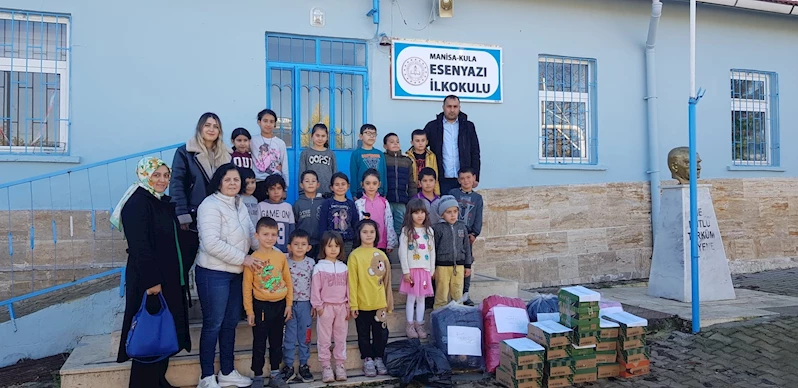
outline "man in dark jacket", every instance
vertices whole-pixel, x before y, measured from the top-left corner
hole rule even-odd
[[[443,111],[435,119],[426,124],[424,129],[427,134],[430,149],[437,157],[441,194],[448,194],[450,190],[459,187],[458,179],[458,172],[461,168],[468,167],[473,168],[476,173],[476,181],[474,187],[478,185],[481,165],[479,140],[473,122],[467,120],[467,114],[460,112],[460,99],[453,94],[444,98]]]

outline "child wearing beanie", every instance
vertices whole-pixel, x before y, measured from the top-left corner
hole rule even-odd
[[[436,211],[440,215],[442,222],[433,225],[436,254],[435,273],[434,277],[435,283],[435,300],[433,309],[438,309],[448,304],[451,300],[459,301],[463,295],[464,277],[470,275],[473,259],[466,225],[459,218],[459,205],[456,199],[450,195],[440,197]]]

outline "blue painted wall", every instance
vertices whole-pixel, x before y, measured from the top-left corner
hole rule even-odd
[[[431,0],[382,1],[381,31],[392,37],[496,45],[504,48],[504,104],[465,103],[462,108],[476,123],[483,148],[483,188],[646,180],[646,157],[644,45],[650,16],[650,2],[635,0],[522,1],[492,0],[489,9],[480,1],[456,1],[453,19],[439,19],[427,26]],[[87,163],[187,140],[200,114],[210,109],[220,115],[227,133],[238,125],[255,129],[255,113],[265,105],[264,35],[265,31],[373,40],[377,28],[366,14],[372,3],[364,0],[312,1],[248,0],[232,5],[210,0],[143,1],[131,2],[60,0],[5,0],[3,7],[39,11],[68,13],[72,15],[72,108],[71,153]],[[697,80],[709,92],[699,106],[699,151],[704,161],[702,177],[798,176],[798,154],[782,151],[781,164],[787,172],[730,172],[729,69],[744,68],[778,72],[781,95],[781,143],[786,150],[798,140],[798,134],[791,130],[798,118],[798,72],[798,18],[700,5],[699,10]],[[595,58],[598,65],[599,162],[607,171],[543,171],[530,168],[537,158],[537,58],[540,53]],[[688,8],[684,2],[665,2],[657,50],[661,171],[668,178],[665,156],[670,148],[687,144],[688,50]],[[441,102],[390,100],[390,51],[372,40],[369,47],[370,88],[369,118],[382,132],[398,132],[407,148],[410,130],[421,127],[440,110]],[[0,183],[69,167],[59,163],[1,163]],[[326,27],[316,28],[309,26],[310,9],[316,5],[326,11]]]

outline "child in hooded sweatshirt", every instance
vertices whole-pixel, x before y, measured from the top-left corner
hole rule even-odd
[[[321,239],[322,251],[320,259],[313,270],[311,300],[314,315],[317,319],[317,341],[319,361],[322,367],[322,382],[327,383],[348,380],[345,366],[346,358],[346,339],[348,334],[349,296],[348,267],[344,262],[343,240],[340,234],[334,231],[325,231]],[[334,340],[335,345],[332,357],[335,361],[335,371],[332,370],[330,348]]]
[[[448,304],[451,300],[458,301],[463,297],[464,277],[470,275],[473,258],[466,224],[458,220],[459,204],[453,196],[447,195],[441,197],[437,207],[437,211],[443,221],[433,225],[436,252],[435,283],[435,296],[434,309],[438,309]]]

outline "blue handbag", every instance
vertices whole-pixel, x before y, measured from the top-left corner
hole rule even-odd
[[[145,291],[140,308],[133,318],[126,340],[126,353],[131,359],[143,363],[153,363],[158,362],[177,353],[179,348],[174,320],[162,292],[158,294],[161,306],[160,310],[155,314],[150,314],[146,308],[147,295]]]

